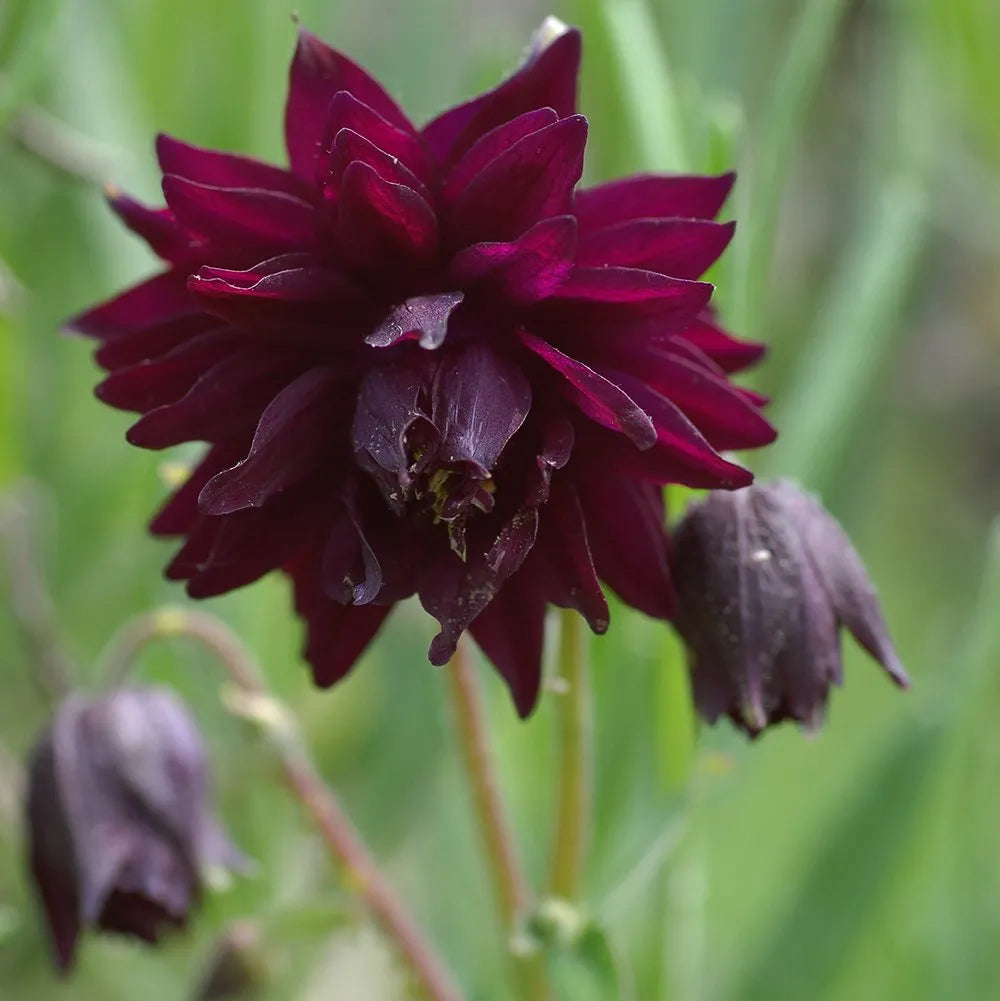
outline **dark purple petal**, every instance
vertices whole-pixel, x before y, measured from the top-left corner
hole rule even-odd
[[[777,481],[767,487],[778,501],[782,515],[792,521],[804,540],[807,557],[838,619],[852,634],[861,646],[882,665],[896,683],[907,688],[909,680],[892,644],[875,592],[861,559],[841,526],[815,499],[786,481]]]
[[[95,394],[104,402],[115,407],[144,413],[156,407],[175,401],[184,395],[200,377],[205,370],[225,359],[233,357],[239,351],[241,338],[233,332],[225,329],[215,329],[189,339],[159,358],[115,371],[96,387]]]
[[[390,312],[365,339],[366,343],[375,347],[389,347],[406,340],[416,339],[421,347],[429,350],[438,348],[443,344],[447,335],[448,320],[452,312],[464,299],[464,292],[448,292],[414,297],[393,308]]]
[[[697,279],[716,261],[731,240],[735,227],[734,223],[722,224],[700,219],[653,219],[643,218],[591,231],[580,241],[576,262],[582,266],[611,266],[644,269],[683,279]]]
[[[549,297],[568,279],[573,269],[573,257],[576,244],[576,222],[572,216],[557,216],[538,223],[513,242],[501,243],[477,243],[459,252],[451,262],[450,273],[455,282],[485,282],[499,295],[514,303],[528,303]]]
[[[437,666],[444,665],[454,654],[461,634],[487,606],[503,585],[503,579],[489,567],[481,551],[481,546],[473,542],[469,547],[468,557],[464,560],[449,549],[441,549],[429,554],[418,578],[418,592],[422,607],[440,623],[440,630],[431,643],[428,653],[429,662]]]
[[[263,409],[281,388],[303,368],[300,358],[277,352],[245,350],[204,370],[186,393],[174,402],[165,404],[150,411],[128,430],[127,437],[131,443],[146,448],[159,449],[187,441],[220,441],[225,438],[251,434]]]
[[[477,643],[507,683],[519,716],[526,719],[535,707],[540,692],[542,675],[542,659],[546,606],[545,597],[539,593],[529,574],[522,573],[512,577],[470,625],[469,630]]]
[[[658,443],[675,452],[696,474],[701,471],[716,477],[718,486],[732,489],[750,484],[753,478],[748,470],[720,456],[678,406],[666,397],[652,389],[639,378],[619,372],[608,372],[609,378],[620,384],[651,417],[656,429]]]
[[[315,245],[317,238],[316,212],[313,206],[299,197],[280,191],[246,188],[229,188],[198,183],[176,175],[166,175],[162,183],[165,199],[178,221],[188,233],[221,244],[260,243],[274,249],[287,248],[300,250]]]
[[[421,373],[403,365],[391,365],[370,370],[359,387],[352,431],[353,447],[361,465],[384,480],[390,490],[410,484],[412,473],[410,466],[413,461],[407,439],[411,428],[417,422],[430,423],[422,399],[428,388]],[[379,475],[380,470],[390,475],[388,480]]]
[[[106,370],[111,371],[161,357],[186,342],[211,331],[221,329],[219,321],[214,317],[198,314],[185,316],[160,323],[105,341],[95,353],[95,360]]]
[[[583,233],[635,219],[660,217],[710,219],[715,217],[726,199],[735,180],[735,174],[730,172],[716,177],[676,175],[638,175],[577,191],[573,207]]]
[[[440,463],[470,463],[484,478],[492,470],[504,448],[523,423],[531,406],[532,392],[527,378],[517,366],[485,345],[475,344],[443,360],[434,381],[432,419],[441,436],[438,457]]]
[[[519,141],[558,121],[560,116],[551,108],[544,107],[527,112],[498,126],[477,140],[449,172],[442,191],[444,202],[449,203],[491,163]]]
[[[698,364],[687,354],[666,348],[650,347],[644,350],[613,343],[594,349],[595,358],[639,380],[677,405],[716,449],[736,449],[762,446],[774,440],[777,433],[747,397],[745,392],[734,386],[705,359],[705,364]]]
[[[576,90],[581,48],[580,32],[574,29],[566,31],[552,41],[534,48],[523,65],[510,77],[493,90],[469,102],[444,112],[424,128],[423,136],[442,163],[454,163],[481,137],[498,126],[534,109],[552,107],[560,117],[570,116],[576,111]]]
[[[564,378],[567,393],[588,417],[602,425],[624,433],[641,449],[651,447],[656,441],[656,430],[650,417],[619,387],[581,362],[569,357],[539,338],[523,331],[518,335],[528,348],[545,361]]]
[[[303,29],[299,34],[298,44],[289,75],[289,91],[285,114],[285,138],[291,166],[294,172],[311,183],[332,102],[338,92],[347,91],[397,128],[412,133],[414,129],[404,114],[378,83],[362,69],[341,53],[331,48]]]
[[[630,442],[595,424],[585,427],[577,426],[578,441],[577,452],[589,455],[594,468],[606,469],[609,475],[621,476],[656,484],[679,484],[699,489],[731,488],[734,474],[728,466],[716,473],[703,462],[693,462],[684,454],[665,442],[658,441],[650,448],[640,451]],[[750,475],[743,471],[744,478]]]
[[[373,168],[384,181],[403,185],[413,190],[430,205],[434,199],[422,181],[397,157],[381,149],[365,137],[350,129],[344,128],[337,133],[327,160],[327,173],[321,180],[324,196],[331,201],[339,196],[343,176],[350,164],[356,161],[364,163]]]
[[[746,398],[745,393],[720,376],[693,363],[685,357],[653,348],[649,353],[649,365],[634,374],[644,378],[649,385],[679,406],[717,449],[738,449],[759,447],[774,441],[777,431]]]
[[[156,254],[165,260],[173,262],[188,255],[190,248],[190,240],[178,224],[171,211],[167,208],[155,209],[146,206],[126,195],[109,189],[107,199],[111,208],[127,227],[146,241]]]
[[[595,633],[605,633],[609,624],[609,609],[597,577],[589,543],[587,527],[575,485],[564,476],[553,479],[551,498],[543,509],[539,537],[525,566],[525,571],[535,575],[546,598],[552,603],[579,611]]]
[[[711,296],[713,288],[709,283],[685,280],[635,268],[617,267],[576,267],[570,277],[554,295],[553,299],[592,303],[614,303],[643,308],[647,303],[658,314],[665,309],[690,312],[692,316],[706,304]]]
[[[79,895],[75,876],[74,847],[59,787],[51,728],[41,738],[33,750],[29,767],[27,787],[27,814],[31,871],[44,909],[50,940],[57,966],[63,974],[72,968],[80,930]]]
[[[330,173],[330,159],[337,136],[346,129],[366,138],[369,142],[389,156],[396,159],[425,185],[431,186],[436,175],[427,152],[420,138],[411,131],[398,128],[347,91],[341,91],[336,94],[331,104],[322,142],[322,151],[316,162],[316,183],[321,186]]]
[[[182,535],[191,530],[199,517],[198,496],[206,483],[217,473],[231,466],[246,454],[246,444],[236,441],[213,446],[207,452],[202,460],[191,472],[187,479],[175,492],[152,520],[149,527],[152,534],[163,536]]]
[[[219,595],[253,582],[272,570],[281,567],[325,525],[329,501],[326,496],[300,489],[279,493],[260,508],[245,508],[222,517],[203,516],[167,569],[169,579],[186,579],[188,594],[194,598],[204,598]]]
[[[101,305],[68,321],[68,328],[99,339],[109,340],[131,334],[151,325],[197,313],[197,304],[186,289],[187,273],[180,270],[169,270],[140,283]]]
[[[215,475],[205,486],[197,501],[204,514],[223,515],[248,507],[259,507],[271,497],[304,478],[332,451],[334,416],[341,405],[337,397],[338,378],[329,368],[316,368],[305,373],[285,388],[274,398],[261,415],[248,455],[238,464]]]
[[[383,623],[392,607],[370,604],[358,606],[341,604],[330,599],[324,591],[319,563],[319,554],[303,550],[285,569],[293,581],[295,609],[306,622],[307,640],[302,654],[310,664],[314,681],[320,687],[328,687],[340,680],[348,673]]]
[[[730,336],[715,323],[709,311],[705,312],[684,329],[679,336],[703,352],[726,373],[738,372],[756,363],[766,353],[766,346],[757,342],[741,341]]]
[[[492,161],[457,196],[448,208],[449,232],[452,245],[456,248],[481,241],[502,241],[515,239],[536,223],[547,217],[566,214],[569,209],[573,188],[581,176],[588,124],[583,116],[575,115],[541,129],[516,142]]]
[[[338,206],[338,236],[346,261],[367,273],[379,273],[402,260],[425,261],[436,255],[438,247],[438,229],[436,217],[427,202],[411,187],[386,181],[370,165],[357,161],[350,164],[344,173]]]
[[[662,492],[658,486],[600,472],[588,472],[586,479],[577,481],[579,494],[586,521],[588,537],[597,575],[626,603],[654,617],[669,619],[673,609],[673,587],[670,574]]]
[[[308,200],[312,197],[311,189],[296,175],[284,169],[247,157],[200,148],[161,133],[156,138],[156,154],[163,175],[175,175],[199,184],[225,188],[262,189],[283,193]]]
[[[364,293],[360,286],[343,273],[317,265],[314,258],[307,254],[285,254],[269,259],[244,270],[225,269],[205,266],[188,280],[188,289],[197,295],[210,297],[227,296],[243,296],[301,302],[357,301],[363,298]]]

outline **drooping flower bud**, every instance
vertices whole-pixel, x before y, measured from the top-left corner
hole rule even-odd
[[[753,737],[772,724],[791,718],[811,730],[822,724],[830,686],[843,682],[839,630],[844,625],[901,688],[910,682],[893,647],[875,593],[860,558],[839,524],[815,499],[785,480],[729,492],[715,492],[687,513],[675,533],[674,569],[678,598],[675,625],[688,646],[695,702],[700,714],[711,723],[724,713]]]
[[[31,759],[27,801],[30,865],[49,927],[57,964],[64,973],[72,966],[80,929],[86,925],[155,943],[166,929],[182,926],[200,896],[205,875],[240,866],[242,860],[209,808],[205,752],[196,724],[176,697],[164,689],[134,687],[93,698],[73,694],[63,702],[36,746]]]

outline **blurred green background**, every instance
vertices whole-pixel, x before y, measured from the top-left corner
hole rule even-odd
[[[678,651],[661,625],[616,607],[611,633],[590,645],[596,673],[597,817],[588,880],[588,910],[607,932],[617,960],[614,976],[583,958],[567,997],[747,1001],[980,1000],[1000,996],[1000,674],[1000,568],[990,565],[989,523],[1000,506],[1000,9],[995,0],[598,0],[555,3],[428,0],[422,3],[297,0],[302,22],[370,68],[418,121],[490,84],[516,63],[530,33],[550,11],[585,30],[582,108],[592,121],[587,174],[592,181],[642,169],[740,170],[729,212],[740,220],[734,245],[716,271],[717,301],[734,330],[773,346],[753,384],[772,395],[780,442],[749,461],[760,474],[791,474],[819,492],[853,535],[876,583],[915,689],[902,696],[847,642],[846,681],[818,738],[785,727],[750,745],[724,724],[691,739]],[[87,683],[97,679],[101,650],[127,617],[184,596],[160,577],[170,549],[144,535],[144,523],[165,492],[164,455],[131,449],[122,438],[130,417],[97,404],[89,344],[59,334],[60,321],[153,269],[153,258],[110,217],[97,184],[107,179],[150,201],[159,196],[151,142],[159,129],[197,143],[279,160],[286,67],[295,43],[290,4],[268,0],[2,0],[0,13],[0,489],[30,478],[38,549],[65,642]],[[219,707],[219,676],[206,656],[182,641],[160,644],[142,659],[141,677],[177,686],[208,732],[223,817],[258,871],[211,898],[188,932],[155,953],[118,941],[87,939],[74,980],[56,981],[22,866],[18,766],[49,710],[7,590],[0,615],[0,999],[189,1001],[213,943],[232,920],[253,916],[260,924],[270,978],[264,998],[392,1001],[405,995],[397,969],[276,781],[272,756],[250,730]],[[403,607],[352,678],[330,693],[315,693],[297,653],[301,638],[283,581],[271,579],[206,606],[240,631],[278,691],[299,709],[320,765],[475,1001],[507,998],[496,921],[457,761],[443,678],[421,656],[433,629],[418,608]],[[519,724],[497,679],[483,668],[503,778],[531,873],[544,872],[550,837],[555,750],[552,694],[529,724]]]

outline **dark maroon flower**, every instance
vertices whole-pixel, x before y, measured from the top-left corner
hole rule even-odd
[[[61,704],[51,724],[36,745],[30,765],[27,806],[31,870],[45,911],[57,964],[65,972],[72,966],[80,929],[88,925],[155,943],[166,929],[181,926],[200,895],[204,872],[239,865],[241,860],[208,808],[205,755],[196,725],[178,700],[166,690],[127,688],[93,700],[73,695]]]
[[[711,723],[724,713],[752,736],[785,719],[794,719],[810,730],[821,725],[831,685],[842,683],[839,627],[846,627],[901,688],[910,682],[893,648],[876,596],[860,558],[836,520],[815,499],[784,480],[727,493],[714,493],[688,511],[674,535],[673,567],[677,585],[676,626],[688,646],[695,701],[700,713]]]
[[[548,25],[519,70],[496,88],[416,129],[380,85],[347,58],[303,31],[292,66],[285,124],[290,170],[160,137],[157,144],[167,208],[153,210],[119,194],[110,198],[113,209],[166,260],[166,270],[73,321],[73,327],[102,341],[96,358],[111,374],[97,389],[102,401],[144,414],[127,434],[132,443],[155,450],[195,439],[210,445],[199,466],[151,524],[153,532],[186,539],[167,571],[197,598],[223,593],[281,567],[293,580],[296,608],[309,625],[306,653],[320,686],[346,674],[396,602],[415,593],[440,624],[429,658],[442,665],[467,627],[505,678],[522,715],[537,701],[545,606],[575,607],[598,633],[609,623],[601,579],[631,605],[654,616],[669,616],[671,600],[660,484],[732,488],[750,483],[751,475],[719,452],[767,444],[775,434],[758,410],[761,399],[727,378],[760,357],[761,346],[736,341],[718,327],[707,305],[713,287],[696,280],[727,246],[733,225],[714,222],[734,177],[640,176],[578,191],[588,122],[575,111],[580,34]]]

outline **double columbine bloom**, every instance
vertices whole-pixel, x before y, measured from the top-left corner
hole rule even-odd
[[[580,33],[545,28],[519,70],[492,91],[446,112],[418,131],[377,82],[344,56],[303,31],[291,68],[285,127],[290,170],[160,137],[157,146],[167,208],[155,209],[116,194],[111,206],[165,261],[164,271],[73,321],[101,342],[96,358],[111,373],[98,389],[101,400],[143,415],[127,434],[132,443],[155,450],[195,439],[209,443],[203,461],[152,522],[153,532],[185,539],[167,571],[196,598],[221,594],[279,568],[289,575],[308,633],[306,652],[318,684],[329,686],[348,671],[396,602],[415,593],[441,626],[428,654],[435,665],[447,661],[467,628],[505,678],[520,714],[529,714],[538,696],[545,610],[549,603],[578,609],[597,633],[609,626],[602,580],[629,604],[653,616],[669,617],[673,596],[660,485],[731,489],[749,484],[751,475],[719,452],[767,444],[775,433],[758,411],[759,398],[728,380],[762,353],[720,330],[708,307],[712,286],[696,280],[727,246],[733,225],[714,222],[734,177],[642,176],[579,190],[588,122],[575,111]]]
[[[207,767],[201,738],[188,712],[169,691],[146,688],[123,688],[97,699],[75,694],[63,702],[35,748],[29,770],[27,813],[31,870],[45,911],[57,965],[65,972],[72,966],[81,928],[88,925],[155,943],[165,931],[181,926],[200,897],[205,873],[240,866],[242,861],[209,809]]]

